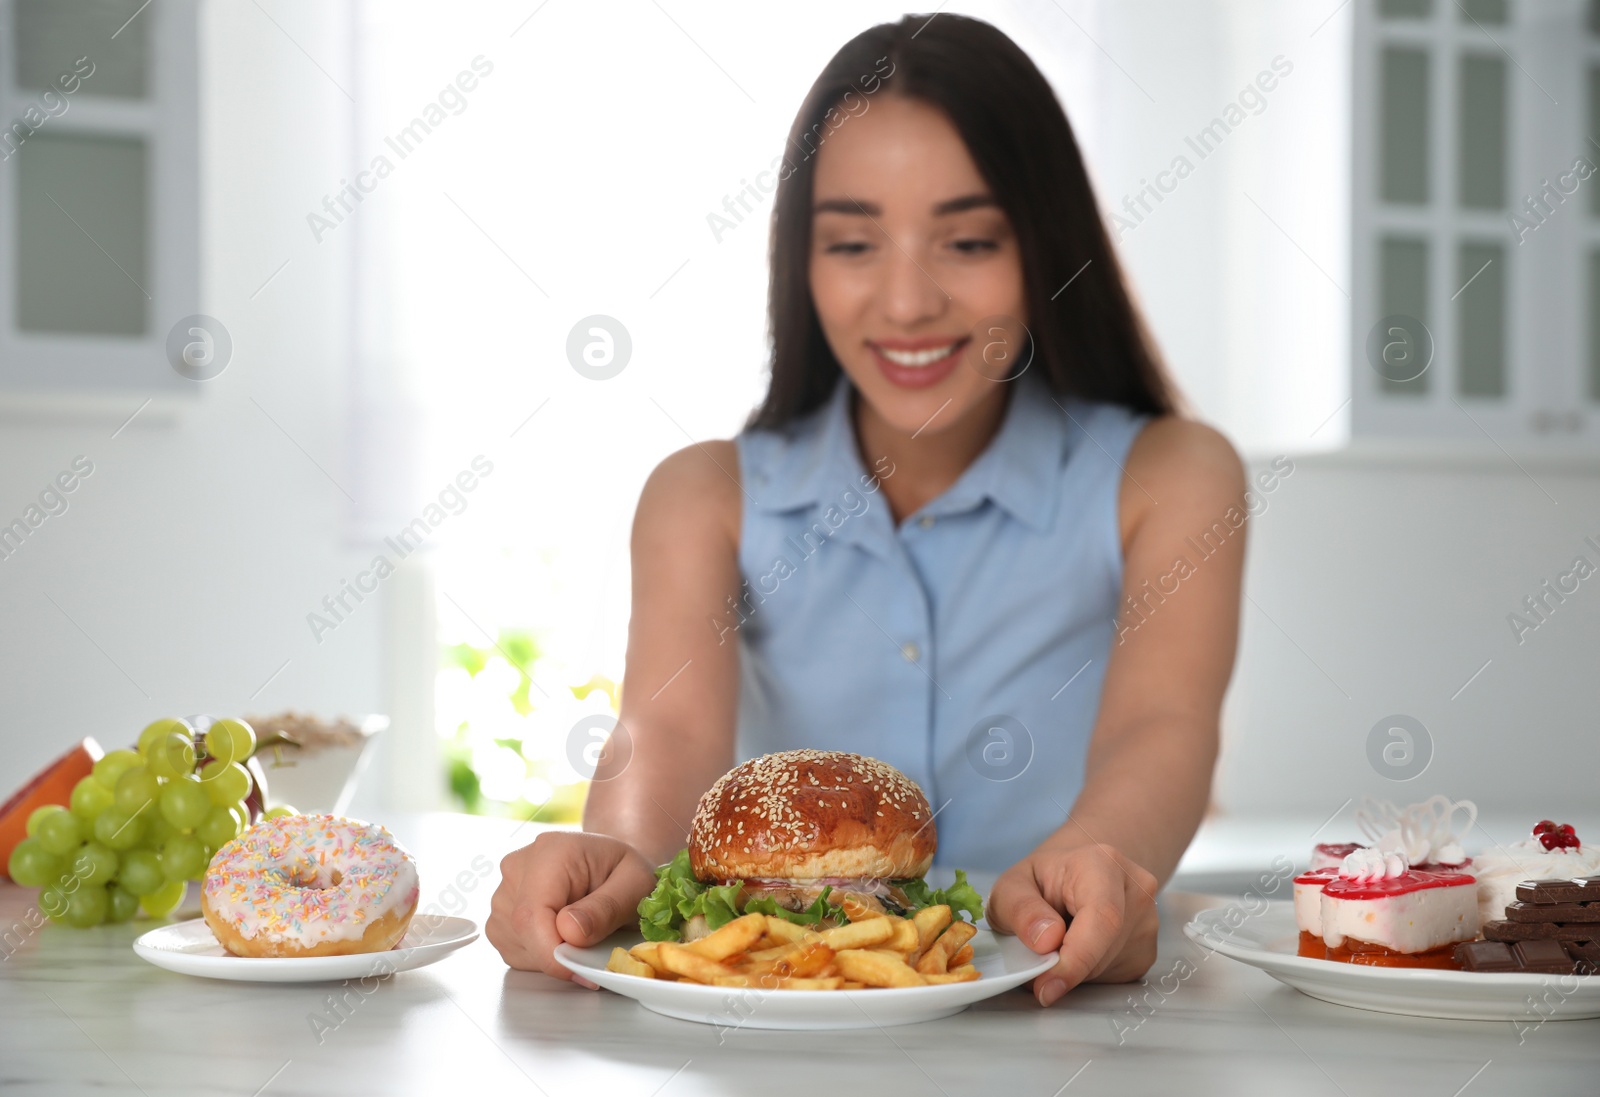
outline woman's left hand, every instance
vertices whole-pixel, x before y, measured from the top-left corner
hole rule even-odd
[[[1016,935],[1036,952],[1059,951],[1057,965],[1034,980],[1033,991],[1042,1006],[1049,1006],[1079,982],[1129,982],[1139,980],[1155,962],[1158,918],[1155,900],[1157,878],[1110,844],[1094,843],[1066,848],[1039,848],[1003,873],[993,887],[986,914],[992,929]]]

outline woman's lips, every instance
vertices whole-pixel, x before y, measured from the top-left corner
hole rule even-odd
[[[894,385],[905,388],[925,388],[937,384],[948,376],[960,362],[970,337],[961,337],[952,343],[948,352],[942,357],[926,364],[907,365],[888,358],[878,344],[868,343],[874,359],[883,375]]]

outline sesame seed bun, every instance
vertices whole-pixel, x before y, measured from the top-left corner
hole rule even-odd
[[[728,881],[755,878],[784,879],[922,877],[930,866],[938,839],[928,800],[922,790],[893,765],[857,754],[810,749],[773,753],[744,762],[721,777],[702,797],[690,829],[688,847],[692,871],[701,881]]]

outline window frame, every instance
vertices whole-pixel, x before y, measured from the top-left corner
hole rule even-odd
[[[28,154],[26,140],[0,166],[0,396],[136,392],[165,396],[195,391],[198,387],[178,374],[166,360],[167,330],[181,318],[200,312],[200,208],[198,0],[155,0],[135,18],[148,19],[147,98],[136,100],[94,94],[92,75],[68,98],[69,107],[37,129],[37,134],[135,136],[146,142],[148,263],[145,332],[136,336],[25,332],[17,327],[17,230],[19,217],[16,162]],[[18,88],[15,83],[15,0],[0,0],[0,115],[8,129],[45,90]]]
[[[1520,246],[1510,219],[1541,180],[1567,170],[1578,155],[1600,166],[1600,151],[1585,141],[1588,69],[1600,63],[1600,41],[1589,33],[1583,4],[1536,7],[1510,0],[1506,23],[1481,28],[1451,0],[1434,0],[1428,18],[1383,18],[1379,0],[1356,0],[1352,35],[1352,183],[1351,439],[1386,438],[1482,439],[1594,447],[1587,423],[1600,405],[1586,396],[1589,343],[1584,264],[1591,248],[1600,247],[1600,221],[1589,214],[1588,181]],[[1420,395],[1390,393],[1367,359],[1367,336],[1383,315],[1380,252],[1386,233],[1428,240],[1427,324],[1436,345],[1427,390]],[[1429,55],[1429,200],[1419,207],[1386,203],[1380,198],[1381,54],[1390,44],[1421,49]],[[1463,209],[1459,204],[1459,88],[1461,59],[1468,54],[1503,59],[1505,75],[1505,207],[1498,210]],[[1470,396],[1460,393],[1459,305],[1451,299],[1465,281],[1456,271],[1460,246],[1490,240],[1504,248],[1504,396]]]

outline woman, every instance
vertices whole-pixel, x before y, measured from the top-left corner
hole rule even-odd
[[[505,858],[486,934],[510,965],[571,978],[551,957],[556,943],[592,944],[633,919],[659,865],[679,850],[700,795],[740,757],[802,746],[856,751],[888,760],[920,783],[938,812],[939,864],[1002,870],[987,900],[989,924],[1059,959],[1032,987],[1045,1006],[1082,981],[1136,981],[1155,961],[1156,895],[1192,837],[1207,804],[1221,702],[1235,652],[1242,558],[1242,465],[1219,433],[1174,414],[1175,398],[1123,282],[1066,118],[1045,79],[1008,37],[982,21],[943,14],[874,27],[845,45],[818,79],[797,116],[775,200],[770,308],[774,350],[768,395],[737,439],[693,445],[663,460],[643,489],[632,534],[633,606],[620,725],[588,796],[582,833],[549,834]]]

